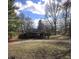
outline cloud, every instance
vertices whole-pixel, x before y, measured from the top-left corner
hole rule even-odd
[[[18,8],[19,9],[15,10],[15,12],[18,16],[20,13],[20,11],[27,10],[31,12],[36,14],[45,15],[45,8],[46,4],[49,4],[49,1],[52,1],[50,0],[42,0],[42,2],[40,1],[37,3],[35,3],[30,0],[26,1],[26,4],[23,5],[21,2],[16,2],[15,1],[14,6]],[[41,3],[44,2],[43,4]]]
[[[42,0],[42,2],[40,1],[37,3],[32,2],[32,0],[26,0],[26,4],[22,4],[21,2],[16,2],[15,1],[14,6],[18,8],[19,9],[15,10],[15,12],[18,16],[19,15],[21,11],[26,10],[30,11],[31,12],[36,14],[45,15],[45,8],[47,4],[50,5],[50,3],[53,3],[53,0]],[[68,0],[61,0],[61,4],[67,1]],[[43,4],[41,3],[44,2]]]
[[[33,13],[40,14],[40,15],[44,15],[45,13],[45,6],[38,4],[34,4],[30,7],[31,9],[29,10]]]
[[[30,0],[25,2],[27,3],[24,5],[20,2],[15,2],[14,6],[18,8],[17,11],[17,12],[15,10],[15,13],[19,12],[18,11],[26,10],[24,9],[31,11],[31,12],[36,14],[45,15],[45,6],[48,0],[42,0],[46,3],[42,4],[40,3],[42,2],[35,3]]]
[[[15,2],[13,6],[20,8],[22,7],[22,3],[20,2],[16,2],[16,4]]]
[[[13,11],[18,15],[20,14],[20,11],[16,10]]]
[[[66,2],[68,0],[62,0],[62,3]]]

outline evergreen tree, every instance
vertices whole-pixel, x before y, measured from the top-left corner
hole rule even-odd
[[[17,35],[16,34],[18,31],[19,27],[21,27],[22,21],[21,19],[20,21],[18,17],[16,17],[16,13],[14,11],[15,8],[13,6],[15,0],[8,0],[8,32],[9,36]]]
[[[44,23],[43,25],[42,20],[39,20],[38,25],[38,29],[39,31],[43,31]]]

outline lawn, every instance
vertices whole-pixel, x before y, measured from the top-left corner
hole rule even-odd
[[[53,39],[56,40],[54,39],[59,40],[69,40],[71,38],[69,36],[63,35],[52,35],[48,38],[51,39]]]
[[[9,57],[8,55],[9,59],[13,59],[11,58],[16,59],[71,59],[70,56],[70,49],[71,51],[70,47],[70,43],[68,42],[55,42],[57,43],[50,42],[52,43],[48,42],[43,42],[45,41],[41,42],[43,41],[39,42],[27,42],[15,44],[9,44],[9,49],[8,47],[9,51],[8,53]]]

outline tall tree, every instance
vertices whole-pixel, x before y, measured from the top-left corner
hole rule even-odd
[[[63,4],[63,8],[65,11],[65,18],[64,16],[65,22],[65,35],[67,32],[67,24],[68,26],[67,21],[68,17],[70,17],[69,14],[71,13],[67,12],[70,10],[71,5],[71,1],[69,0],[68,0]],[[70,26],[71,28],[71,25]]]
[[[39,20],[38,25],[38,29],[40,32],[43,31],[44,25],[42,22],[42,20]]]
[[[56,30],[57,25],[56,25],[59,12],[60,8],[59,9],[59,4],[55,2],[57,1],[55,0],[53,0],[53,3],[52,0],[49,0],[49,4],[47,6],[46,10],[46,14],[48,18],[51,17],[53,21],[54,27],[53,26],[54,30],[54,34],[56,35],[56,32],[57,28]]]
[[[33,22],[31,18],[30,17],[26,17],[24,20],[24,27],[25,31],[30,32],[28,31],[32,31],[33,27]]]
[[[19,30],[19,31],[23,33],[27,31],[27,32],[32,30],[33,28],[33,22],[31,18],[27,16],[26,18],[25,15],[22,13],[20,13],[19,17],[22,22],[21,26]]]
[[[14,9],[13,5],[15,0],[8,0],[8,18],[13,18],[11,17],[15,18],[16,16],[15,12],[14,14]]]
[[[19,19],[20,18],[16,17],[16,13],[14,11],[15,8],[13,6],[15,0],[8,0],[8,34],[12,36],[13,35],[15,35],[18,31],[18,30],[22,23],[21,19],[20,21]]]

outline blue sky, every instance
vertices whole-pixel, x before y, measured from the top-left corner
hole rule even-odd
[[[43,1],[41,0],[30,0],[31,1],[35,3],[42,2],[43,4]],[[27,4],[25,2],[27,1],[25,0],[16,0],[16,2],[22,2],[23,4]],[[28,2],[29,0],[27,0]]]
[[[15,0],[14,6],[19,8],[16,10],[15,11],[16,14],[19,15],[21,14],[19,13],[23,13],[25,16],[28,16],[32,18],[33,19],[35,19],[44,18],[45,14],[46,5],[49,4],[50,1],[53,2],[53,0]],[[67,0],[54,0],[60,2],[62,1],[63,2]]]
[[[33,20],[37,19],[44,18],[45,14],[46,5],[49,4],[50,1],[53,2],[53,0],[15,0],[14,6],[19,8],[16,10],[15,11],[16,14],[19,15],[21,14],[19,13],[22,13],[26,16],[28,16],[32,18]],[[57,3],[57,1],[60,2],[62,1],[63,2],[67,0],[55,0]]]
[[[51,1],[52,4],[53,0],[15,0],[14,6],[18,8],[19,9],[16,9],[14,10],[18,17],[22,12],[26,18],[28,16],[33,19],[31,20],[35,20],[33,21],[37,23],[35,23],[37,27],[37,25],[39,20],[45,17],[45,11],[47,3],[49,5],[50,5],[49,2]],[[55,0],[56,2],[59,1],[57,2],[62,2],[62,3],[68,0]],[[63,17],[62,13],[59,17],[58,15],[58,18],[62,18]]]
[[[44,18],[45,12],[45,2],[47,1],[43,0],[15,0],[15,4],[14,5],[20,9],[15,10],[15,11],[18,16],[21,12],[22,13],[26,16],[28,16],[32,18],[33,19],[35,19]]]
[[[28,16],[32,18],[34,20],[35,19],[44,18],[44,15],[36,14],[31,12],[27,10],[23,10],[22,13],[27,17]]]

